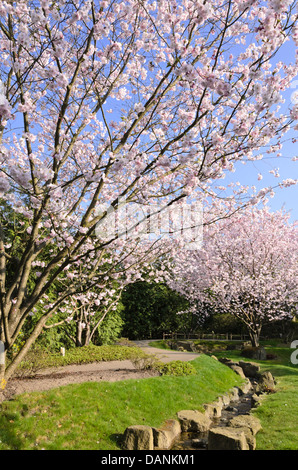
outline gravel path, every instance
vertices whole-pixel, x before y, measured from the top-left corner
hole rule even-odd
[[[0,402],[6,400],[10,399],[19,394],[35,392],[40,392],[59,387],[71,384],[86,382],[96,382],[107,381],[112,382],[120,380],[148,378],[148,377],[157,376],[159,372],[153,371],[146,371],[137,369],[130,360],[124,360],[122,361],[117,361],[99,362],[80,365],[71,365],[55,368],[46,369],[31,378],[30,377],[10,379],[4,391],[0,395]],[[189,361],[199,356],[193,353],[185,352],[163,350],[149,346],[147,341],[136,341],[135,344],[149,354],[154,355],[163,362],[169,362],[175,360]]]
[[[172,350],[164,350],[150,346],[148,345],[154,341],[143,340],[138,341],[134,341],[134,344],[139,347],[147,353],[150,354],[156,355],[161,361],[166,363],[172,361],[177,360],[186,361],[190,361],[198,357],[200,354],[189,352],[184,352]]]

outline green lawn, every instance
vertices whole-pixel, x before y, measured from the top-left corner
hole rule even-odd
[[[270,369],[277,381],[277,393],[269,395],[263,403],[262,406],[257,409],[256,414],[262,422],[263,430],[257,437],[257,447],[264,450],[298,450],[298,367],[289,365],[275,365]],[[264,369],[269,368],[263,365]]]
[[[60,450],[121,450],[121,437],[127,426],[134,424],[147,424],[153,426],[159,426],[167,419],[176,417],[177,411],[184,409],[203,409],[201,405],[212,401],[240,382],[240,378],[230,369],[207,355],[202,355],[190,363],[196,368],[196,375],[182,376],[164,376],[138,380],[130,380],[112,383],[106,382],[71,385],[46,392],[26,394],[17,397],[13,400],[2,403],[0,419],[0,450],[29,450],[33,449]],[[254,361],[260,364],[262,370],[270,370],[277,380],[276,393],[266,395],[261,406],[253,411],[261,421],[263,430],[257,434],[257,450],[298,450],[298,398],[297,394],[298,380],[298,367],[290,363],[291,349],[267,344],[266,350],[278,357],[269,361]],[[125,359],[125,354],[136,354],[132,350],[106,349],[92,351],[92,360],[112,360],[115,353],[118,358]],[[74,352],[71,360],[68,356],[67,363],[73,361],[79,363],[88,361],[87,351]],[[238,351],[216,352],[216,355],[229,357],[239,360],[240,356]]]
[[[71,385],[46,392],[25,394],[2,404],[0,423],[0,450],[22,450],[40,449],[51,450],[116,450],[121,448],[121,437],[127,426],[135,424],[147,424],[153,426],[159,426],[167,419],[176,417],[176,413],[183,409],[203,409],[202,405],[211,401],[234,386],[241,383],[241,379],[234,372],[211,357],[204,355],[191,362],[197,371],[196,375],[184,376],[162,376],[145,379],[116,382],[86,383],[78,385]]]

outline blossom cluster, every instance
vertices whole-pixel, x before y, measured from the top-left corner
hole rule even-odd
[[[298,246],[298,228],[297,223],[290,223],[288,214],[281,211],[271,212],[265,204],[262,208],[253,206],[229,220],[223,220],[204,230],[204,248],[190,257],[182,252],[175,259],[172,265],[172,274],[168,280],[169,285],[184,295],[189,299],[192,309],[198,316],[205,317],[212,312],[228,312],[243,321],[250,330],[259,332],[265,323],[278,320],[291,319],[297,314],[298,276],[298,264],[297,260]]]

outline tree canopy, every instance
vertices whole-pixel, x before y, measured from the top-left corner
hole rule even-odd
[[[226,174],[233,171],[236,163],[261,158],[261,149],[272,144],[282,147],[282,139],[287,130],[297,125],[298,105],[294,104],[285,114],[281,113],[282,93],[296,76],[298,68],[295,56],[292,63],[276,62],[275,57],[289,39],[297,46],[297,0],[277,0],[266,2],[255,0],[218,0],[211,2],[200,0],[130,0],[126,1],[70,0],[12,0],[0,2],[0,43],[1,49],[0,80],[0,197],[19,219],[13,239],[6,234],[2,216],[0,226],[0,338],[7,352],[13,346],[27,318],[42,304],[42,313],[26,343],[10,366],[0,365],[0,379],[9,377],[30,346],[59,309],[67,309],[72,295],[82,295],[95,288],[99,296],[112,286],[116,278],[120,288],[148,273],[155,279],[162,279],[162,273],[151,268],[152,260],[174,247],[170,239],[143,237],[137,229],[133,236],[122,237],[117,233],[107,238],[94,230],[106,219],[111,210],[119,210],[121,204],[142,204],[145,210],[154,203],[160,208],[179,207],[186,199],[206,205],[206,224],[234,213],[252,198],[256,202],[273,189],[268,187],[258,192],[236,182],[226,188],[222,183]],[[57,289],[56,299],[50,299],[49,292],[54,283]],[[280,186],[288,186],[296,182],[289,176]],[[11,277],[10,267],[16,251],[16,266]],[[108,309],[109,294],[104,296]]]

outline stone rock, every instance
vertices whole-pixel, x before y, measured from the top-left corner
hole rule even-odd
[[[207,441],[204,439],[192,439],[191,442],[192,447],[200,449],[206,448],[207,446]]]
[[[261,393],[272,392],[276,389],[275,388],[276,383],[274,378],[271,373],[272,372],[267,371],[259,375],[259,378],[258,383],[256,387],[256,393]]]
[[[242,427],[244,428],[239,427],[235,428],[239,431],[243,431],[244,434],[247,442],[248,448],[248,450],[256,450],[256,439],[251,430],[247,427]],[[233,429],[235,429],[234,427]]]
[[[125,430],[124,435],[124,440],[123,445],[124,449],[129,450],[154,450],[153,430],[150,426],[140,425],[133,425],[135,426],[130,426]]]
[[[239,398],[239,389],[236,387],[234,387],[229,391],[230,401],[237,401]]]
[[[250,380],[248,379],[246,379],[246,381],[238,387],[241,395],[247,394],[252,388],[252,384]]]
[[[226,408],[226,411],[233,412],[237,412],[237,408],[230,405],[229,404]]]
[[[196,410],[182,410],[177,413],[178,418],[180,422],[182,432],[204,432],[208,431],[212,423],[211,419],[207,415]]]
[[[233,370],[241,377],[243,378],[247,378],[246,377],[243,371],[242,367],[233,364],[229,367]]]
[[[229,425],[230,426],[234,428],[248,428],[251,432],[255,436],[262,428],[260,421],[257,417],[250,415],[238,415],[230,420]]]
[[[235,362],[231,360],[232,359],[225,357],[221,357],[223,358],[219,358],[219,362],[223,363],[223,364],[228,366],[230,367],[232,365],[239,365],[238,362]]]
[[[249,346],[250,347],[246,347],[241,350],[241,355],[248,358],[253,359],[262,360],[266,360],[267,356],[267,354],[265,348],[260,346],[259,347],[255,347]]]
[[[260,366],[254,363],[250,362],[243,361],[239,361],[239,365],[243,370],[244,373],[246,377],[254,378],[258,378],[259,376]]]
[[[206,415],[210,418],[217,418],[221,417],[223,405],[223,401],[222,400],[218,400],[217,402],[206,404],[203,405],[205,410]]]
[[[258,394],[254,393],[251,398],[251,401],[252,407],[257,407],[261,404],[262,398],[262,396],[260,395],[256,395]]]
[[[224,406],[225,406],[229,405],[230,401],[230,397],[228,393],[227,393],[223,395],[222,394],[221,398],[223,405]]]
[[[172,419],[174,420],[167,420],[161,428],[153,428],[154,446],[160,449],[169,449],[172,445],[174,440],[180,435],[181,431],[181,427],[179,421]]]
[[[208,437],[208,450],[249,450],[249,446],[246,438],[244,430],[240,428],[239,429],[230,427],[214,427],[209,430]]]
[[[191,341],[177,341],[176,345],[178,349],[179,349],[191,352],[196,352],[196,349],[194,343]]]

